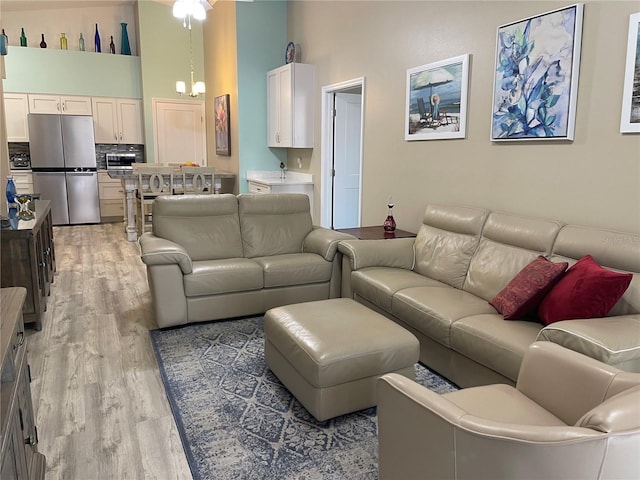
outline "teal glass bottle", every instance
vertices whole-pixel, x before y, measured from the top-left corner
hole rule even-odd
[[[131,51],[129,39],[127,31],[127,23],[121,23],[122,32],[121,41],[121,54],[124,55],[131,55]]]
[[[23,47],[27,47],[27,38],[24,31],[24,28],[22,28],[21,31],[20,42],[20,46]]]

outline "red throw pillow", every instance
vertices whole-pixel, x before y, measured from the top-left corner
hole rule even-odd
[[[633,275],[611,271],[600,266],[590,255],[586,255],[573,265],[556,285],[541,302],[538,312],[540,318],[544,324],[549,324],[560,320],[605,317],[624,293],[630,284]]]
[[[520,271],[489,303],[507,319],[520,319],[534,312],[544,297],[558,281],[564,273],[568,266],[568,262],[553,263],[541,255]]]

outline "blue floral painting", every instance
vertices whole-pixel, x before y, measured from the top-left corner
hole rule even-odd
[[[503,26],[498,27],[491,138],[495,141],[504,140],[560,139],[573,140],[579,67],[583,4],[577,4],[566,8],[556,10]]]

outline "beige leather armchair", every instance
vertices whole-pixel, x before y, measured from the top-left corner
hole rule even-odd
[[[640,479],[640,374],[625,372],[551,342],[535,342],[526,352],[520,371],[516,387],[500,384],[469,388],[442,395],[437,394],[400,375],[392,374],[383,376],[378,382],[379,480],[402,479],[510,479]]]

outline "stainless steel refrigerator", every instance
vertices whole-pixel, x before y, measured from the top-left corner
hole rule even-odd
[[[40,198],[51,200],[52,221],[54,225],[100,223],[98,179],[92,116],[37,114],[28,114],[31,164],[33,175],[34,192],[40,194]]]

